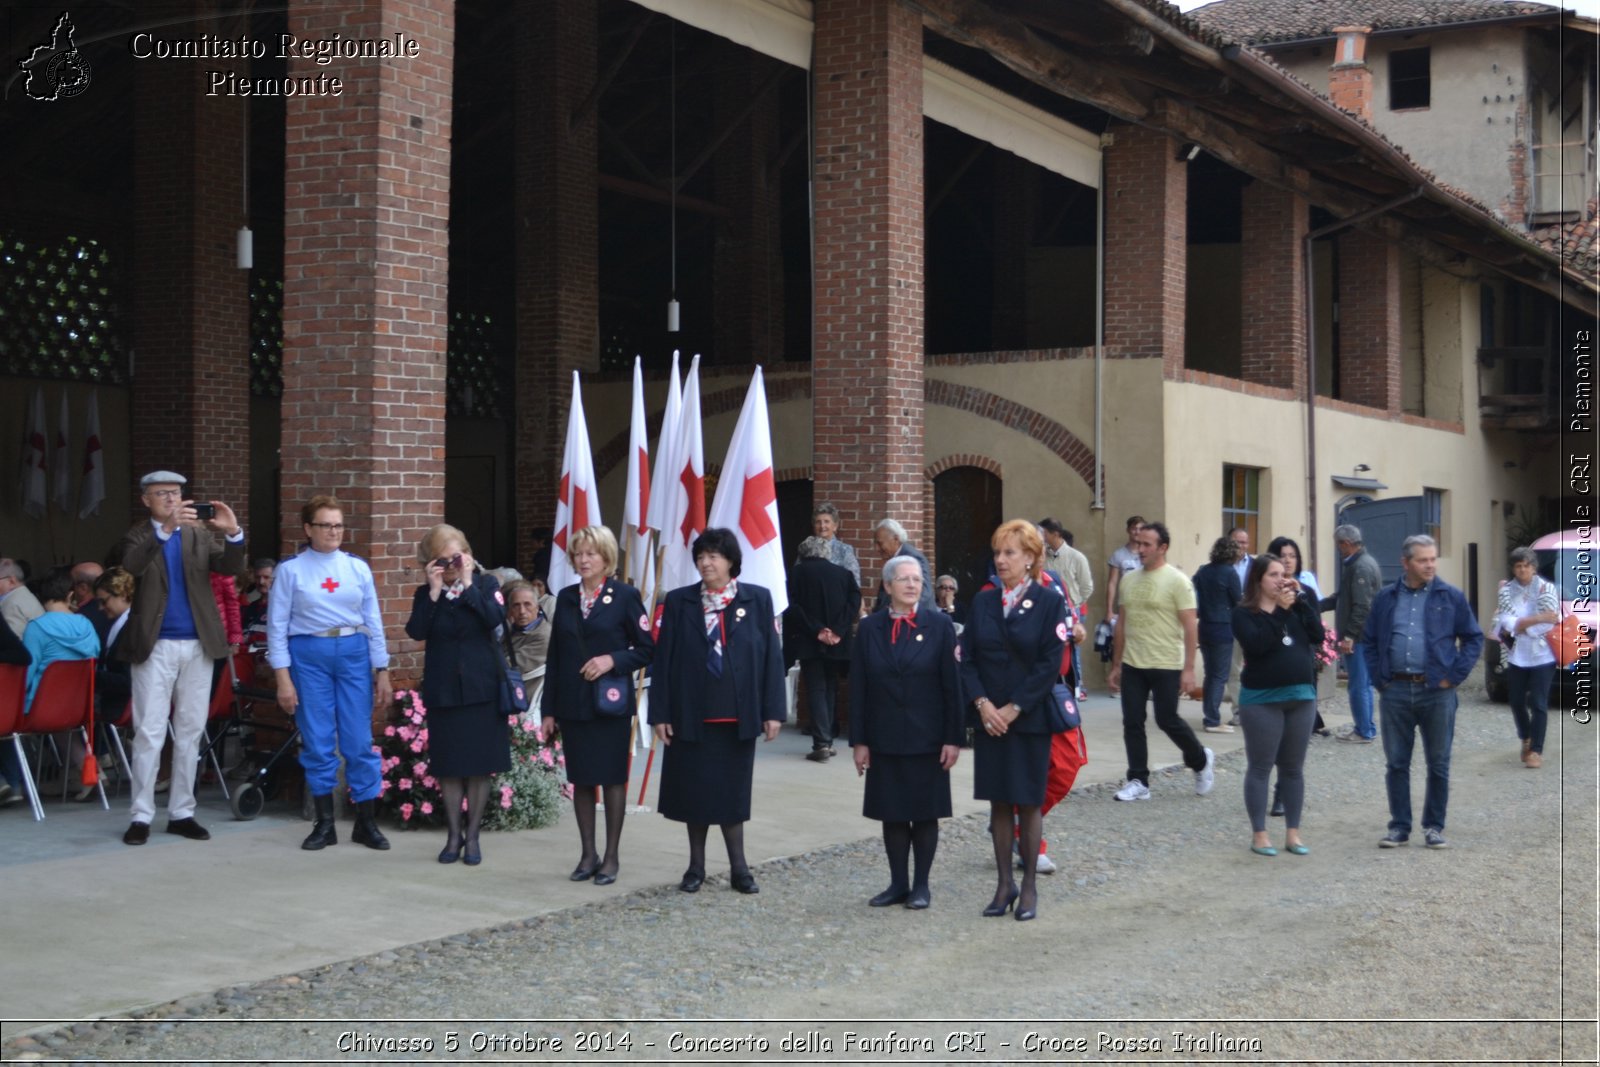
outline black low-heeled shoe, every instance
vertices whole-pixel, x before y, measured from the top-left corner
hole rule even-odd
[[[741,872],[735,872],[730,875],[730,885],[738,892],[746,895],[759,893],[759,887],[751,872],[746,870]]]
[[[465,843],[462,861],[465,865],[474,866],[481,864],[482,858],[477,839],[470,839]]]
[[[681,892],[688,893],[697,893],[704,883],[704,872],[690,867],[683,875],[678,887]]]
[[[879,908],[904,903],[912,896],[910,890],[900,887],[892,886],[870,899],[868,903],[870,907]]]
[[[931,899],[930,889],[926,886],[914,887],[904,905],[909,910],[922,910],[930,907]]]
[[[586,881],[592,879],[598,869],[598,864],[590,867],[584,867],[581,863],[569,874],[569,880],[575,882]]]
[[[1004,902],[992,902],[983,909],[982,917],[1002,917],[1010,910],[1020,894],[1020,889],[1013,887]]]
[[[597,870],[594,875],[592,880],[594,885],[599,886],[607,886],[615,883],[617,879],[617,872],[609,873],[605,873]]]
[[[445,848],[440,851],[437,858],[440,864],[450,864],[455,863],[459,859],[461,846],[460,842],[456,842],[453,847],[448,840]]]

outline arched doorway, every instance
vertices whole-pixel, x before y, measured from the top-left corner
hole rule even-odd
[[[967,602],[987,579],[991,565],[990,536],[1002,520],[1001,479],[996,475],[976,466],[955,466],[934,476],[936,557],[936,571],[955,575],[960,587],[959,600]]]

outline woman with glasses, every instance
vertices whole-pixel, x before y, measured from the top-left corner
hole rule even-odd
[[[278,706],[294,717],[301,736],[300,760],[313,801],[316,823],[300,847],[315,851],[337,843],[333,799],[341,755],[344,761],[346,782],[357,811],[352,841],[383,851],[391,846],[376,825],[373,805],[382,788],[380,762],[372,746],[371,725],[375,691],[378,704],[387,706],[392,699],[387,646],[372,573],[366,562],[340,549],[345,530],[341,503],[331,495],[315,495],[302,509],[303,530],[309,547],[277,567],[268,614],[268,661],[275,673]]]

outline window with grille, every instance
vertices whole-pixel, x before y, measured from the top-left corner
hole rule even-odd
[[[1389,54],[1388,62],[1390,110],[1399,110],[1429,108],[1431,99],[1430,48],[1402,49]]]
[[[1225,534],[1240,526],[1249,532],[1251,546],[1260,551],[1259,527],[1261,503],[1260,498],[1260,469],[1233,465],[1223,465],[1222,524],[1220,534]]]
[[[128,378],[128,355],[120,305],[121,271],[108,249],[95,240],[71,236],[55,241],[41,242],[0,234],[0,375],[124,384]]]

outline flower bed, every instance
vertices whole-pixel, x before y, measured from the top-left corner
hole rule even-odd
[[[544,744],[530,720],[510,716],[511,770],[492,777],[489,803],[481,824],[484,830],[511,830],[537,828],[553,824],[559,816],[563,799],[571,796],[572,788],[566,779],[564,758],[559,740]],[[405,829],[443,824],[442,800],[438,780],[429,771],[427,712],[417,690],[402,690],[394,693],[401,720],[384,728],[379,751],[383,780],[379,806],[395,815]]]

